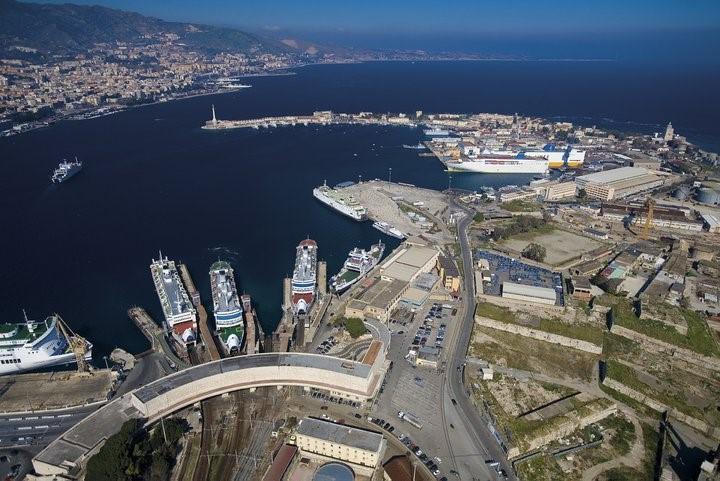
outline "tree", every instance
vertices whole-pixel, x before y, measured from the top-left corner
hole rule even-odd
[[[474,222],[481,223],[485,220],[484,215],[483,213],[476,213],[474,217]]]
[[[578,199],[585,200],[587,197],[587,193],[585,189],[583,188],[581,188],[577,190],[577,195]]]
[[[546,256],[546,248],[543,246],[536,243],[531,243],[523,249],[522,254],[523,257],[539,262],[543,262]]]

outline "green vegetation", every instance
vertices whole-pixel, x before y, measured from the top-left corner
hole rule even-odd
[[[566,474],[560,468],[557,462],[548,454],[544,454],[518,465],[517,470],[519,478],[523,480],[542,481],[551,481],[563,479],[568,479]]]
[[[168,479],[175,460],[178,442],[186,429],[184,421],[174,418],[164,420],[164,428],[159,424],[150,432],[143,427],[144,420],[132,419],[125,422],[118,433],[110,437],[97,454],[92,457],[88,462],[86,479],[97,481],[164,481]]]
[[[535,243],[530,243],[523,249],[522,254],[523,257],[539,262],[543,262],[546,256],[547,252],[545,247],[539,244]]]
[[[368,332],[362,320],[357,318],[344,318],[343,323],[346,330],[354,340],[359,337]]]
[[[483,213],[476,213],[473,218],[474,222],[479,223],[480,223],[484,222],[485,218]]]
[[[679,311],[686,321],[688,327],[687,336],[680,333],[673,327],[654,319],[641,319],[636,316],[629,301],[623,299],[616,301],[612,308],[613,321],[619,325],[665,342],[689,349],[707,356],[720,356],[720,350],[715,339],[706,322],[701,315],[689,310],[680,308]]]
[[[608,481],[651,481],[655,479],[654,467],[656,450],[659,440],[659,435],[652,426],[643,423],[642,427],[645,450],[642,460],[642,466],[639,470],[625,466],[611,469],[604,474],[604,478]]]
[[[531,216],[523,215],[518,215],[508,222],[495,227],[492,236],[497,242],[511,237],[518,239],[532,238],[536,236],[553,232],[554,228],[543,219]]]
[[[572,338],[590,342],[599,346],[603,346],[603,330],[597,327],[589,324],[569,324],[564,322],[557,318],[540,319],[537,325],[529,327],[546,332]],[[508,308],[501,306],[497,306],[487,302],[479,302],[476,308],[476,315],[507,323],[518,324],[515,315]]]
[[[502,208],[508,211],[513,212],[535,212],[540,211],[540,206],[536,203],[518,199],[508,202],[502,203]]]

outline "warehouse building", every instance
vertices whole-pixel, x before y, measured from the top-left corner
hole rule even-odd
[[[525,285],[509,282],[504,282],[502,285],[502,297],[504,298],[526,302],[530,302],[551,305],[555,305],[556,301],[556,293],[554,289],[542,287]]]
[[[413,281],[422,273],[431,271],[435,266],[439,253],[437,250],[429,247],[417,245],[408,245],[395,253],[380,266],[380,273],[383,278],[400,280],[409,283]]]
[[[308,453],[346,462],[355,465],[375,469],[383,458],[386,447],[386,441],[382,434],[328,421],[312,418],[305,418],[299,421],[294,442],[303,453]]]
[[[553,184],[545,187],[544,198],[545,201],[554,201],[574,197],[576,194],[576,184],[573,182],[563,182],[559,183]]]
[[[661,177],[643,168],[633,167],[624,167],[585,175],[576,178],[576,185],[578,190],[583,189],[589,198],[607,201],[625,197],[662,186],[664,182]]]

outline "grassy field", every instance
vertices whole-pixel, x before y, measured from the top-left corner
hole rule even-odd
[[[685,309],[679,309],[688,324],[688,335],[681,334],[674,328],[660,321],[652,319],[641,319],[636,316],[629,301],[619,298],[612,307],[613,320],[619,325],[646,335],[680,347],[686,348],[707,356],[720,356],[720,349],[714,336],[703,317],[699,314]]]
[[[603,346],[603,331],[601,328],[587,324],[572,324],[566,323],[556,318],[540,319],[537,326],[532,326],[533,328],[550,333],[590,342],[599,346]],[[516,317],[511,310],[505,307],[496,305],[486,302],[481,302],[477,304],[476,315],[507,323],[518,324]]]
[[[537,212],[541,210],[540,205],[535,202],[528,201],[522,200],[513,200],[513,201],[502,203],[502,208],[508,211],[513,212]]]

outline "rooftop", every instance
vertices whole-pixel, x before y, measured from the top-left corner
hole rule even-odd
[[[617,182],[650,174],[647,169],[636,167],[624,167],[590,174],[577,177],[578,180],[596,183],[610,183]]]
[[[555,300],[556,298],[556,294],[554,289],[550,288],[535,286],[524,285],[511,282],[504,282],[502,287],[503,289],[503,293],[519,295]]]
[[[312,418],[304,418],[299,422],[297,430],[298,434],[349,446],[366,451],[375,452],[379,451],[382,445],[383,438],[382,434],[331,422]]]

